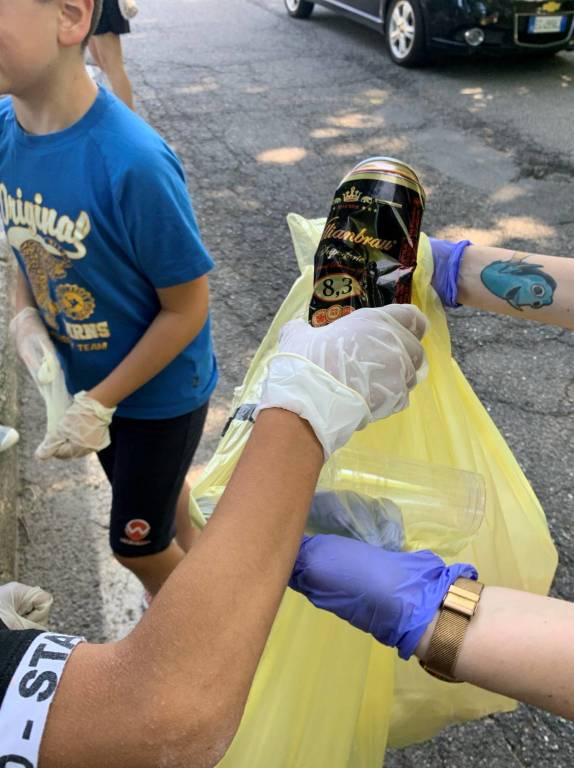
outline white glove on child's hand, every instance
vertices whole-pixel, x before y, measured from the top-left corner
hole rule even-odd
[[[261,399],[254,416],[264,409],[277,407],[289,410],[308,420],[323,448],[326,460],[338,448],[345,444],[355,431],[362,429],[370,422],[383,418],[403,409],[408,404],[409,392],[426,374],[425,357],[420,341],[427,327],[425,316],[414,305],[390,305],[385,307],[360,309],[324,327],[315,328],[302,320],[290,321],[281,331],[278,354],[270,360]]]
[[[14,429],[10,427],[6,426],[0,424],[0,453],[9,449],[16,444],[19,440],[19,433]]]
[[[13,318],[9,325],[9,329],[14,341],[19,355],[37,385],[50,383],[54,374],[46,363],[47,360],[54,360],[58,364],[56,350],[51,340],[38,310],[32,307],[26,307]]]
[[[60,420],[56,430],[53,434],[48,434],[36,451],[36,457],[43,460],[51,458],[68,459],[81,457],[93,452],[102,450],[110,444],[109,426],[116,408],[107,408],[84,392],[79,392],[75,396],[71,405]]]
[[[27,307],[16,316],[10,324],[10,330],[15,342],[18,352],[34,381],[45,403],[47,420],[47,433],[53,433],[58,422],[71,403],[71,398],[66,387],[65,376],[54,345],[45,327],[38,310],[32,307]]]
[[[120,12],[124,19],[129,20],[137,15],[139,11],[139,9],[135,0],[118,0]]]
[[[32,629],[45,629],[53,602],[53,597],[47,592],[37,587],[29,587],[16,582],[12,582],[0,587],[0,620],[11,630]]]

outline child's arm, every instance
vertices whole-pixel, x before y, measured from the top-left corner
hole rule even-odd
[[[114,188],[122,218],[119,226],[125,227],[127,251],[154,288],[159,299],[160,311],[139,341],[117,367],[87,394],[106,407],[114,407],[157,375],[182,352],[202,330],[208,317],[209,300],[207,275],[213,263],[201,239],[180,163],[168,147],[157,145],[152,152],[139,158],[126,174],[116,181]]]
[[[160,311],[144,335],[127,356],[106,378],[90,391],[88,395],[111,409],[163,370],[197,336],[204,326],[208,316],[209,302],[208,277],[204,276],[195,280],[171,287],[156,290],[161,306]]]
[[[36,308],[36,302],[20,266],[18,265],[17,273],[15,299],[15,309],[17,314],[28,307]]]
[[[15,297],[15,305],[16,313],[10,324],[9,328],[19,356],[25,364],[36,385],[47,382],[39,382],[39,373],[46,359],[50,359],[50,371],[54,372],[58,369],[63,378],[57,359],[57,354],[52,341],[45,326],[26,278],[20,266],[18,264]],[[51,381],[55,379],[55,374]]]

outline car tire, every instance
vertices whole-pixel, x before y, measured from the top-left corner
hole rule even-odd
[[[314,3],[310,2],[307,0],[284,0],[285,7],[289,15],[295,18],[307,18],[312,14],[314,7]]]
[[[393,61],[400,66],[411,67],[419,66],[425,62],[427,57],[424,28],[424,20],[418,0],[391,0],[387,12],[385,22],[385,37],[389,53]]]

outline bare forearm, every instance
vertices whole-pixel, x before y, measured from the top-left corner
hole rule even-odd
[[[571,640],[574,635],[574,604],[546,597],[498,587],[487,587],[483,591],[478,610],[471,621],[463,642],[455,671],[457,678],[495,692],[503,694],[570,719],[574,719],[574,645]],[[434,621],[429,627],[417,649],[417,656],[424,658],[434,626]]]
[[[27,307],[31,307],[35,308],[36,304],[27,282],[19,266],[18,265],[16,284],[15,309],[16,313],[17,314]]]
[[[462,304],[523,319],[530,319],[574,329],[574,260],[566,257],[556,257],[481,246],[469,246],[465,249],[458,279],[458,301]]]
[[[150,610],[129,640],[158,663],[158,671],[167,679],[174,677],[174,697],[187,697],[187,684],[194,685],[194,694],[213,698],[213,691],[224,690],[237,702],[237,712],[241,710],[292,568],[323,459],[322,449],[307,423],[288,412],[274,409],[261,413],[239,463],[213,516],[198,542],[165,585]],[[168,635],[165,626],[177,626],[177,631]]]
[[[141,387],[160,372],[179,355],[186,346],[199,334],[205,323],[206,316],[202,315],[191,321],[177,313],[161,310],[144,335],[126,357],[106,378],[90,391],[89,395],[107,407],[114,407],[123,400]]]
[[[262,412],[218,507],[199,540],[166,583],[141,622],[127,638],[114,645],[80,647],[72,656],[53,707],[43,745],[41,768],[71,768],[80,763],[87,768],[99,768],[103,763],[124,768],[150,768],[164,763],[191,768],[209,768],[220,761],[237,728],[255,671],[291,572],[323,458],[323,449],[306,423],[289,412],[274,409]],[[73,710],[75,732],[81,734],[81,746],[69,736],[69,713]],[[133,686],[133,668],[146,670],[138,686]]]

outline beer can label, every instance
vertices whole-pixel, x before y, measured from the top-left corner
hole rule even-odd
[[[383,306],[392,303],[408,303],[411,299],[412,277],[414,272],[425,198],[423,189],[414,171],[404,163],[388,158],[374,158],[358,164],[343,180],[336,191],[331,208],[314,260],[314,288],[309,310],[309,320],[313,326],[325,325],[358,308]]]

